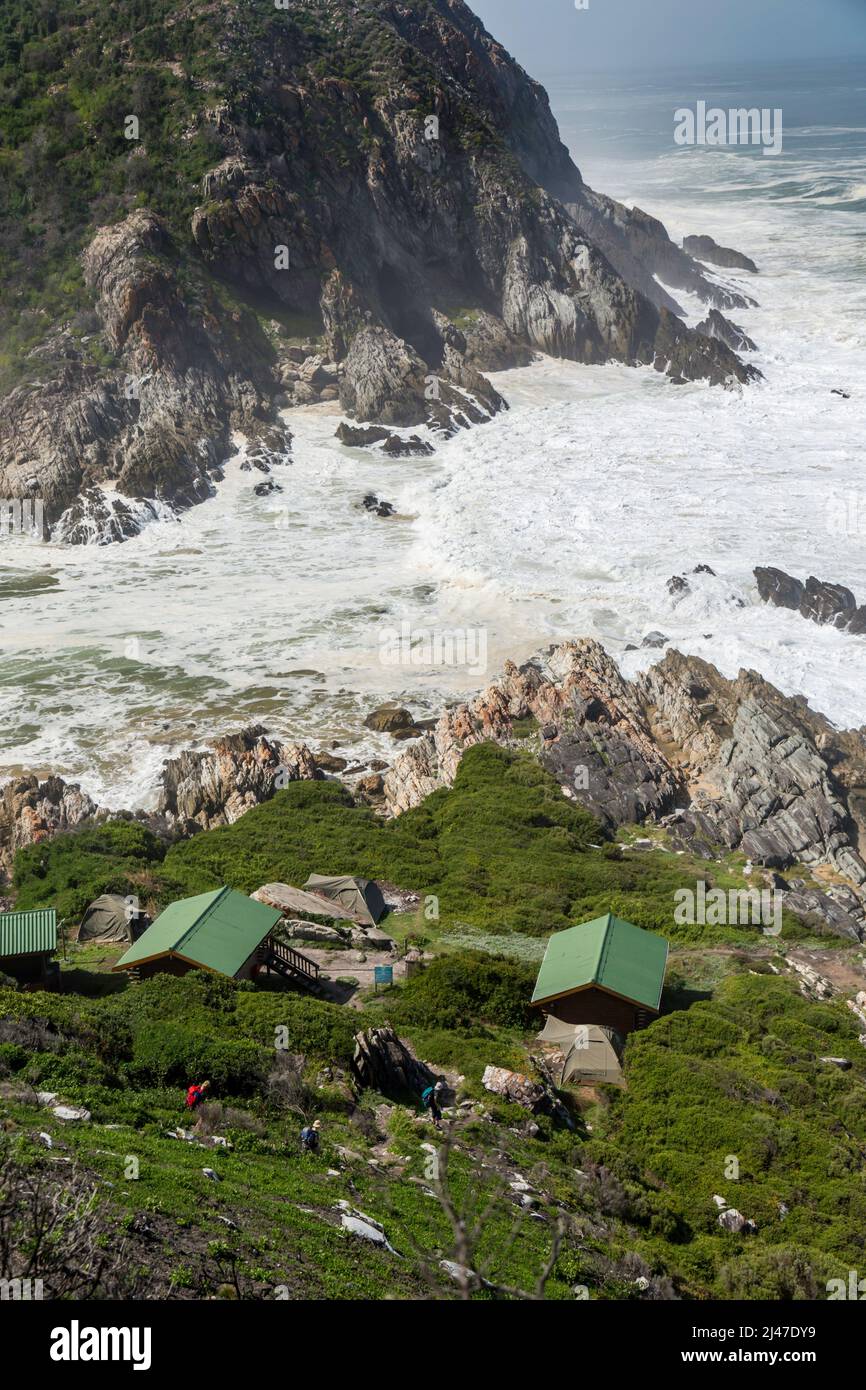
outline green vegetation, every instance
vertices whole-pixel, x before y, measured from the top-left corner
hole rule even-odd
[[[350,872],[395,882],[437,901],[439,920],[418,916],[417,931],[440,937],[452,927],[541,937],[609,911],[680,942],[755,941],[756,927],[677,925],[673,919],[675,890],[702,878],[724,887],[743,885],[736,865],[709,870],[705,862],[658,851],[624,854],[616,843],[592,849],[604,835],[589,813],[564,798],[557,784],[530,755],[486,744],[471,748],[460,764],[454,788],[435,793],[422,806],[388,822],[354,801],[348,791],[337,783],[297,781],[232,825],[193,837],[168,849],[134,821],[56,838],[23,851],[16,859],[14,881],[20,906],[56,905],[62,914],[79,912],[99,891],[134,892],[153,907],[227,883],[248,893],[270,880],[302,884],[310,872],[333,874]]]
[[[53,903],[72,919],[101,890],[134,893],[153,906],[227,882],[247,891],[272,878],[302,883],[309,871],[359,873],[417,889],[426,904],[415,918],[397,919],[396,934],[436,952],[424,970],[404,983],[364,997],[361,1010],[195,972],[181,979],[162,976],[134,987],[104,972],[105,949],[73,947],[60,995],[0,990],[0,1079],[15,1162],[40,1166],[35,1134],[45,1129],[97,1187],[104,1222],[160,1221],[163,1241],[153,1275],[173,1297],[198,1296],[228,1271],[243,1296],[271,1297],[284,1284],[311,1297],[417,1296],[442,1279],[438,1261],[454,1254],[443,1211],[422,1189],[430,1127],[401,1097],[354,1096],[347,1082],[357,1029],[388,1021],[435,1068],[454,1078],[462,1118],[448,1172],[462,1201],[520,1171],[568,1215],[568,1232],[547,1295],[563,1299],[578,1282],[600,1298],[635,1298],[637,1277],[687,1297],[822,1297],[827,1280],[862,1262],[866,1209],[866,1058],[850,1013],[838,1003],[808,1003],[791,979],[767,973],[779,945],[750,928],[674,927],[673,891],[702,875],[725,887],[743,884],[740,860],[711,865],[636,845],[629,829],[611,843],[528,754],[481,744],[463,757],[454,786],[393,821],[383,821],[334,783],[295,783],[230,827],[169,846],[135,820],[90,827],[22,850],[14,865],[19,907]],[[674,939],[662,1017],[627,1043],[624,1087],[563,1096],[574,1116],[572,1133],[542,1116],[533,1138],[524,1112],[487,1094],[480,1079],[489,1062],[529,1073],[537,1017],[527,1004],[547,934],[609,909]],[[551,1241],[549,1223],[529,1221],[509,1246],[514,1209],[504,1197],[485,1226],[484,1252],[495,1280],[530,1285]],[[233,1147],[202,1150],[169,1136],[183,1117],[182,1088],[205,1074],[214,1086],[203,1133],[219,1132]],[[335,1224],[336,1201],[344,1199],[376,1216],[407,1261],[355,1243]],[[35,1104],[34,1089],[54,1091],[92,1111],[92,1124],[64,1128]],[[731,1234],[719,1227],[715,1193],[757,1224],[755,1235]],[[300,1156],[296,1131],[315,1113],[323,1122],[323,1154]],[[121,1180],[130,1153],[142,1169],[136,1181]],[[218,1187],[201,1176],[206,1161],[225,1179]],[[227,1242],[224,1216],[241,1228]],[[821,1057],[847,1059],[847,1071]],[[441,915],[424,916],[434,898]]]
[[[132,1234],[142,1213],[161,1235],[149,1254],[152,1276],[177,1297],[211,1291],[227,1258],[244,1297],[274,1297],[283,1285],[306,1297],[418,1296],[431,1276],[445,1295],[438,1260],[453,1256],[443,1211],[422,1191],[430,1127],[413,1106],[365,1092],[355,1100],[346,1082],[354,1030],[387,1017],[432,1065],[461,1076],[456,1098],[468,1102],[447,1171],[461,1202],[518,1171],[567,1213],[569,1227],[547,1296],[566,1299],[575,1281],[600,1298],[635,1297],[638,1274],[687,1297],[824,1297],[826,1282],[862,1262],[866,1213],[866,1058],[848,1011],[838,1004],[808,1004],[789,980],[751,974],[734,966],[710,999],[663,1017],[628,1042],[625,1089],[599,1087],[594,1100],[567,1099],[576,1118],[572,1134],[541,1116],[537,1138],[528,1133],[525,1112],[485,1093],[479,1079],[488,1061],[525,1070],[532,1025],[525,1011],[528,967],[480,953],[451,953],[403,986],[367,1001],[365,1012],[195,973],[179,979],[164,976],[101,998],[0,991],[0,1071],[6,1132],[4,1145],[19,1163],[42,1166],[37,1131],[51,1133],[57,1155],[72,1158],[96,1189],[104,1229]],[[503,1197],[485,1224],[482,1252],[502,1282],[530,1286],[551,1237],[545,1222],[526,1221],[510,1246],[515,1209]],[[187,1081],[208,1075],[213,1095],[199,1117],[199,1138],[220,1134],[232,1147],[198,1148],[169,1134],[185,1120],[181,1098]],[[335,1223],[336,1203],[345,1199],[382,1222],[404,1261],[350,1239]],[[55,1091],[92,1111],[91,1123],[64,1126],[35,1102],[33,1088]],[[715,1192],[758,1225],[752,1236],[730,1235],[718,1225]],[[301,1123],[315,1114],[322,1121],[323,1153],[301,1156],[296,1136]],[[827,1054],[851,1060],[849,1072],[819,1060]],[[217,1186],[201,1173],[207,1164],[224,1180]],[[136,1180],[125,1180],[131,1155],[136,1161]]]
[[[81,277],[80,254],[97,227],[120,220],[136,207],[147,207],[166,219],[182,257],[200,262],[190,231],[192,212],[203,200],[201,180],[228,153],[223,124],[212,117],[220,109],[242,128],[266,131],[273,147],[293,150],[291,181],[301,198],[315,195],[323,171],[357,167],[391,135],[376,106],[383,96],[395,97],[410,119],[439,109],[441,77],[420,50],[398,36],[385,13],[357,8],[350,19],[315,3],[279,8],[253,0],[231,0],[209,9],[205,18],[174,0],[132,0],[120,7],[103,0],[6,0],[0,14],[0,259],[3,287],[0,302],[0,392],[51,367],[50,362],[26,356],[51,328],[63,322],[80,338],[92,339],[100,330]],[[519,168],[470,103],[455,91],[449,96],[454,128],[442,137],[480,157],[494,151],[518,187]],[[349,100],[313,99],[302,127],[296,110],[287,115],[273,94],[294,82],[309,93],[334,82],[345,86]],[[316,321],[298,318],[296,331],[306,334]],[[97,359],[106,346],[88,340],[87,349]],[[265,317],[280,316],[276,301],[264,305]]]

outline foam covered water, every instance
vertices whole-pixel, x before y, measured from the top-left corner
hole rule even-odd
[[[866,724],[866,641],[759,604],[751,570],[762,563],[847,584],[866,603],[866,480],[861,481],[866,399],[863,97],[840,98],[838,73],[824,88],[797,89],[789,101],[773,87],[758,104],[785,108],[785,154],[773,161],[758,152],[672,148],[669,114],[684,98],[655,79],[621,90],[550,83],[555,111],[587,181],[662,218],[673,237],[705,232],[755,258],[761,276],[714,272],[761,301],[758,309],[730,313],[756,341],[763,383],[740,392],[671,384],[650,369],[587,368],[549,360],[495,378],[513,408],[489,424],[458,435],[429,459],[394,460],[340,446],[333,436],[340,414],[330,405],[292,411],[293,459],[272,474],[284,491],[259,499],[252,490],[262,476],[231,463],[214,499],[121,545],[86,549],[5,539],[0,550],[0,776],[24,768],[61,772],[112,805],[148,804],[164,757],[245,722],[262,721],[277,734],[360,756],[394,745],[361,729],[364,713],[383,698],[405,699],[420,716],[484,684],[509,656],[520,660],[554,639],[595,634],[631,674],[659,656],[639,643],[653,629],[733,675],[743,666],[757,669],[787,692],[800,692],[840,724]],[[382,634],[404,624],[416,635],[443,629],[484,633],[486,668],[383,662]],[[380,520],[360,505],[368,491],[397,504],[400,516]],[[705,93],[722,106],[738,90],[733,80]],[[689,579],[685,596],[667,591],[673,574]],[[684,304],[693,323],[706,306]]]

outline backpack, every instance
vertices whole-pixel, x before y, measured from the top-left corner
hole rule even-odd
[[[429,1086],[422,1092],[421,1099],[422,1107],[426,1109],[430,1107],[434,1092],[434,1086]]]
[[[201,1097],[201,1091],[198,1084],[193,1084],[188,1088],[186,1096],[186,1104],[188,1108],[193,1108],[196,1102]]]

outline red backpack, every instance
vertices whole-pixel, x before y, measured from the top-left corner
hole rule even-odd
[[[188,1088],[186,1096],[186,1104],[188,1108],[193,1108],[197,1100],[200,1099],[201,1091],[199,1084],[195,1083]]]

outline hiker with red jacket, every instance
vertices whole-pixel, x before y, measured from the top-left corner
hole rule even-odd
[[[186,1095],[186,1106],[188,1110],[193,1110],[206,1098],[206,1094],[210,1087],[210,1083],[207,1079],[200,1083],[193,1083],[188,1087]]]

